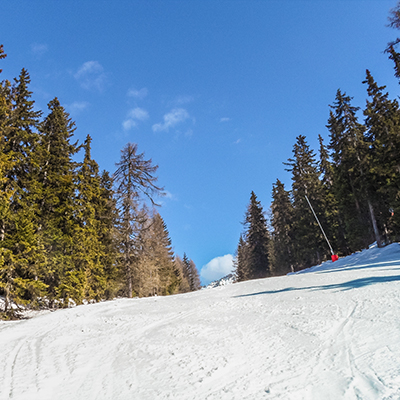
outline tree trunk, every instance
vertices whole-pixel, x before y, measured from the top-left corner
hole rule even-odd
[[[373,228],[375,239],[377,243],[378,247],[380,247],[382,246],[380,237],[377,225],[376,219],[374,213],[373,207],[369,199],[367,200],[370,213],[371,220]]]

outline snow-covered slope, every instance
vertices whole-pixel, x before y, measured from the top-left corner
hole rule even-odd
[[[400,399],[400,245],[394,244],[382,249],[370,249],[333,263],[329,262],[300,274],[241,283],[193,293],[162,298],[124,299],[59,311],[24,321],[0,323],[0,399],[54,400],[127,399],[131,400],[178,399],[291,399]]]

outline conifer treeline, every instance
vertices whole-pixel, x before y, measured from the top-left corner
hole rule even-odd
[[[336,254],[344,256],[365,248],[374,241],[379,247],[400,239],[400,110],[398,101],[390,99],[385,87],[377,85],[370,71],[366,69],[366,77],[364,81],[368,97],[363,111],[351,104],[352,98],[339,89],[330,110],[327,126],[329,133],[329,142],[326,146],[319,134],[319,159],[309,146],[304,135],[299,135],[293,148],[293,157],[284,163],[291,174],[292,186],[288,191],[278,178],[273,186],[271,210],[271,230],[269,234],[260,203],[252,192],[245,220],[245,230],[240,238],[235,258],[236,276],[238,281],[281,274],[306,268],[330,258],[331,252],[307,201],[308,197]],[[386,50],[395,65],[395,76],[400,79],[400,55],[394,48],[400,43],[398,39],[388,45]],[[400,3],[391,11],[390,26],[400,29]]]
[[[174,255],[166,224],[154,207],[148,208],[146,204],[155,205],[154,198],[163,192],[156,184],[156,166],[137,151],[137,145],[129,143],[123,148],[116,172],[112,176],[106,171],[100,173],[98,163],[91,157],[91,136],[80,145],[72,140],[75,125],[56,98],[48,103],[49,114],[42,119],[43,112],[35,111],[29,88],[30,80],[28,73],[24,68],[13,83],[3,80],[0,86],[0,295],[4,297],[3,317],[13,317],[16,305],[65,307],[72,303],[109,299],[115,296],[137,296],[166,295],[200,289],[198,273],[195,264],[184,255],[183,260]],[[84,152],[83,162],[75,162],[75,155],[80,151]],[[6,57],[1,45],[0,59]]]

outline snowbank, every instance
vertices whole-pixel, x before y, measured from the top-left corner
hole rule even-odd
[[[62,310],[22,321],[0,322],[0,398],[24,400],[103,399],[183,399],[252,399],[400,399],[400,245],[394,244],[382,249],[372,248],[333,263],[329,262],[294,275],[239,283],[177,296],[137,299],[123,299]]]

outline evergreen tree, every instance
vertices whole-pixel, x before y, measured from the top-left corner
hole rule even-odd
[[[191,291],[196,291],[201,289],[201,284],[199,274],[196,266],[193,260],[189,260],[189,265],[191,273],[190,287]]]
[[[331,109],[327,127],[330,133],[330,140],[329,149],[331,149],[333,178],[332,190],[337,202],[339,222],[344,233],[344,240],[339,241],[340,253],[347,254],[359,250],[371,243],[372,237],[368,216],[368,205],[365,192],[365,174],[367,159],[367,147],[364,141],[365,127],[358,122],[357,113],[359,108],[352,106],[350,97],[338,90],[334,104],[330,105]]]
[[[4,52],[4,47],[1,43],[0,48],[0,59],[2,59],[6,57],[7,56]],[[2,73],[2,69],[0,69],[0,73]]]
[[[279,275],[287,273],[294,270],[295,261],[293,257],[293,207],[290,198],[289,192],[285,190],[283,183],[278,178],[274,186],[273,185],[271,210],[272,216],[271,222],[273,229],[272,237],[274,246],[274,256],[275,260],[273,268],[274,275]]]
[[[179,283],[179,293],[185,293],[190,292],[190,286],[189,281],[187,276],[186,265],[182,259],[182,258],[177,255],[175,258],[175,273],[178,279]]]
[[[183,255],[182,261],[183,265],[183,274],[188,283],[189,289],[190,292],[191,290],[191,282],[192,280],[191,271],[192,273],[188,257],[187,256],[185,252]]]
[[[393,41],[389,42],[385,52],[389,54],[389,58],[394,62],[395,76],[400,80],[400,55],[395,49],[400,42],[400,38],[397,38]],[[398,2],[396,6],[390,12],[389,19],[389,26],[395,29],[400,29],[400,2]]]
[[[6,163],[1,187],[3,200],[2,212],[4,217],[1,222],[0,286],[5,294],[5,312],[12,317],[13,311],[11,303],[16,305],[34,302],[46,292],[46,286],[38,277],[40,270],[45,262],[43,250],[39,243],[37,232],[36,205],[35,189],[38,184],[35,179],[37,170],[35,152],[39,136],[37,130],[39,119],[41,113],[34,110],[34,103],[31,99],[32,94],[28,88],[30,81],[29,73],[24,68],[12,87],[7,81],[1,84],[1,132],[2,160]]]
[[[101,228],[100,221],[98,217],[101,212],[101,192],[99,170],[98,165],[91,157],[91,138],[88,134],[83,146],[85,152],[84,159],[77,172],[77,188],[75,209],[75,213],[77,222],[74,233],[74,243],[75,247],[73,257],[73,261],[76,269],[81,270],[85,272],[85,297],[88,301],[93,299],[98,301],[105,297],[105,293],[107,285],[107,280],[102,261],[104,257],[105,248],[101,240]]]
[[[200,289],[201,287],[199,275],[195,264],[192,260],[187,257],[186,253],[184,253],[182,261],[183,261],[184,269],[184,275],[189,285],[189,290],[191,291],[195,291]]]
[[[247,279],[253,279],[262,278],[271,275],[268,251],[269,242],[270,238],[266,223],[266,219],[260,202],[257,199],[253,191],[251,194],[250,201],[245,216],[245,225],[246,261]]]
[[[386,237],[391,232],[393,238],[399,237],[400,219],[400,157],[400,112],[397,100],[388,100],[388,93],[384,93],[385,86],[379,87],[368,70],[364,83],[368,84],[368,93],[370,100],[367,100],[366,110],[364,110],[366,131],[366,137],[369,153],[368,185],[367,189],[371,197],[370,207],[375,215],[371,216],[374,226],[376,241],[380,244],[380,232],[384,232]],[[372,217],[377,218],[375,223]]]
[[[14,167],[14,163],[12,160],[14,154],[10,151],[6,152],[7,141],[10,136],[10,128],[11,130],[10,118],[12,111],[12,103],[13,95],[10,82],[6,80],[0,83],[0,242],[3,242],[5,238],[6,225],[10,218],[10,205],[13,193],[15,189],[15,181],[8,178],[11,174]],[[3,49],[3,45],[0,45],[0,59],[6,57]]]
[[[333,248],[334,249],[342,254],[346,253],[347,247],[346,243],[344,225],[338,210],[338,202],[335,196],[334,189],[334,170],[327,147],[324,143],[321,135],[318,135],[319,145],[319,154],[320,158],[319,165],[320,180],[322,184],[322,198],[321,196],[323,214],[321,216],[321,220],[325,227],[325,231]]]
[[[292,173],[293,221],[293,236],[295,240],[293,248],[294,252],[293,256],[296,263],[296,269],[306,268],[321,262],[325,258],[329,255],[329,248],[326,244],[318,225],[306,199],[306,195],[313,206],[317,216],[323,216],[322,201],[322,188],[314,152],[309,148],[305,136],[299,135],[293,149],[294,158],[285,163],[289,168],[286,170]]]
[[[247,249],[245,240],[242,233],[241,235],[238,244],[234,260],[235,280],[239,282],[245,281],[249,279],[249,270],[247,262],[246,249]]]
[[[77,191],[74,156],[78,150],[77,143],[71,143],[75,126],[56,97],[48,105],[50,112],[41,125],[41,139],[39,148],[40,154],[40,171],[39,180],[42,186],[41,199],[39,203],[39,230],[40,240],[44,247],[48,258],[46,269],[43,280],[49,287],[49,297],[51,305],[55,304],[53,300],[60,300],[64,306],[68,306],[69,298],[80,303],[85,295],[86,276],[84,270],[75,266],[74,259],[75,246],[74,237],[78,224],[75,211],[75,196]]]
[[[117,211],[116,202],[113,189],[113,181],[108,172],[107,171],[103,171],[100,178],[100,204],[96,211],[96,218],[99,224],[99,239],[104,250],[100,256],[101,265],[103,266],[107,282],[107,286],[105,292],[105,297],[108,299],[113,298],[118,291],[118,285],[121,280],[118,272],[117,263],[118,254],[115,233],[115,229],[117,222]]]

